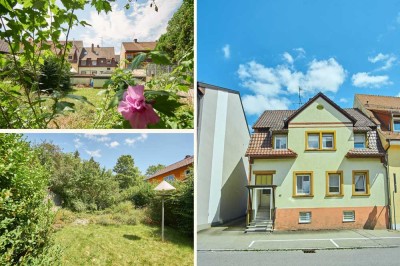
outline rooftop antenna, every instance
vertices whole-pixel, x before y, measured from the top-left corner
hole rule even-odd
[[[299,107],[302,105],[301,94],[301,90],[302,90],[300,86],[299,86],[298,90],[298,94],[299,102],[298,101]]]

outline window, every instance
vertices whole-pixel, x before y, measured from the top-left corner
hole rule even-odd
[[[86,65],[86,60],[81,60],[81,65],[84,66]]]
[[[293,189],[293,197],[308,197],[313,196],[313,172],[294,172]]]
[[[174,181],[175,178],[174,175],[169,175],[163,178],[165,179],[163,180],[168,181]]]
[[[132,59],[133,57],[133,55],[129,54],[127,55],[127,59]]]
[[[331,172],[326,172],[326,196],[343,196],[343,172],[341,171],[336,171]]]
[[[69,55],[68,58],[70,60],[74,59],[73,58],[73,56]]]
[[[368,171],[353,171],[353,185],[352,183],[353,189],[353,196],[357,196],[359,195],[363,196],[368,195],[370,194],[369,187],[369,175]]]
[[[400,131],[400,120],[394,120],[393,123],[393,131]]]
[[[355,212],[353,211],[343,211],[343,222],[354,222],[355,220]]]
[[[366,148],[366,135],[364,134],[355,134],[354,137],[354,148],[357,149],[362,149]]]
[[[272,174],[257,174],[256,176],[256,180],[255,184],[258,185],[272,185]]]
[[[300,212],[299,215],[299,223],[311,223],[311,212]]]
[[[92,71],[92,74],[97,74],[97,71]]]
[[[86,74],[86,71],[81,71],[81,74]]]
[[[335,132],[306,132],[306,150],[335,150],[336,148],[336,143]]]
[[[107,60],[107,64],[111,64],[111,60]]]
[[[328,133],[330,134],[322,134],[322,148],[325,149],[333,149],[334,147],[334,142],[333,138],[334,138],[332,133]]]
[[[97,61],[92,61],[92,65],[95,66],[97,65]]]
[[[110,70],[110,68],[107,68],[107,70]]]
[[[287,149],[287,136],[285,135],[277,135],[275,136],[274,137],[274,148],[277,149]]]
[[[186,176],[190,174],[191,173],[191,169],[189,169],[185,170],[185,174],[184,172],[185,176]]]

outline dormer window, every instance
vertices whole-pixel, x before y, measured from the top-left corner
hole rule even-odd
[[[97,65],[97,61],[92,61],[92,66],[96,66]]]
[[[81,64],[82,66],[86,66],[86,60],[81,60]]]
[[[366,135],[364,134],[354,134],[354,148],[357,149],[362,149],[366,148]]]
[[[287,149],[287,135],[278,135],[274,136],[274,148],[277,149]]]
[[[395,131],[400,132],[400,118],[396,118],[398,119],[393,120],[393,131]]]

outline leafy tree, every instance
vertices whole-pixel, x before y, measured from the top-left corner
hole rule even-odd
[[[169,21],[166,33],[159,38],[156,49],[167,52],[170,57],[174,62],[177,62],[187,53],[194,48],[194,0],[184,0],[181,6],[177,12],[173,16],[171,20]]]
[[[145,176],[150,176],[154,174],[160,170],[165,168],[167,166],[160,164],[156,164],[158,165],[151,165],[147,168]]]
[[[46,201],[48,181],[49,174],[38,158],[38,154],[30,147],[29,143],[25,142],[20,135],[12,134],[0,134],[0,265],[54,265],[58,255],[51,246],[52,242],[50,237],[53,218],[50,209],[50,204]]]
[[[118,158],[118,159],[116,164],[113,169],[113,170],[116,174],[116,179],[119,183],[120,190],[121,189],[125,189],[132,186],[136,185],[139,179],[140,180],[141,179],[141,175],[139,169],[134,164],[134,160],[131,155],[123,155]]]

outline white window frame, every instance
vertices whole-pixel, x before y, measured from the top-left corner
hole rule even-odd
[[[311,223],[312,218],[312,214],[309,210],[308,212],[299,212],[299,223],[302,224],[307,224]]]
[[[319,150],[320,148],[320,134],[318,133],[309,133],[307,137],[307,148],[310,149],[315,150]],[[310,147],[310,137],[312,137],[310,136],[317,137],[317,145],[318,143],[317,147]]]
[[[354,134],[354,148],[357,149],[365,149],[366,147],[366,134],[362,133],[363,134]],[[357,137],[360,138],[358,137],[362,137],[363,140],[362,145],[363,143],[363,147],[356,147],[356,143],[361,143],[361,141],[360,140],[356,140]]]
[[[92,66],[97,66],[97,61],[95,60],[92,61]]]
[[[302,195],[300,196],[307,195],[311,195],[311,174],[296,174],[296,195]],[[303,192],[299,192],[298,182],[299,178],[300,177],[301,177],[301,181],[302,187]],[[305,193],[303,187],[305,182],[308,182],[308,193]],[[304,181],[304,177],[308,177],[308,181]]]
[[[355,211],[353,210],[349,211],[343,211],[343,220],[341,221],[346,222],[355,222]]]
[[[322,149],[325,150],[334,149],[334,134],[332,133],[322,133]],[[332,138],[331,140],[332,144],[332,146],[331,147],[325,146],[324,140],[324,136],[325,137],[328,136]]]
[[[73,58],[73,56],[69,55],[68,58],[70,60],[74,59]]]
[[[274,138],[274,149],[279,150],[283,150],[288,149],[288,136],[286,135],[275,135]],[[277,147],[277,140],[283,140],[281,139],[285,139],[285,147],[283,147],[285,148]]]

